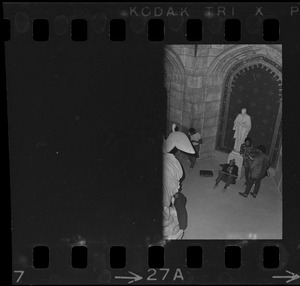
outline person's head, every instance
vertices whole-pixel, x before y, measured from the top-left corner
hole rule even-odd
[[[251,146],[252,142],[251,138],[247,137],[245,140],[246,147],[247,146]]]
[[[172,125],[172,131],[174,132],[179,131],[179,130],[178,126],[174,123]]]
[[[263,145],[259,145],[259,147],[258,145],[256,149],[258,150],[258,152],[266,153],[266,147]]]
[[[229,161],[230,165],[235,165],[235,159],[232,159]]]
[[[189,131],[190,134],[192,135],[196,133],[196,130],[194,128],[190,128]]]
[[[247,110],[246,108],[242,108],[241,112],[242,114],[246,114]]]

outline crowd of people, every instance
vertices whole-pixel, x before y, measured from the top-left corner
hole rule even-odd
[[[247,137],[244,142],[241,146],[240,150],[240,154],[243,158],[243,166],[245,178],[245,183],[246,187],[244,192],[239,192],[240,195],[247,198],[249,194],[255,198],[258,194],[260,187],[261,180],[268,174],[267,171],[270,165],[270,161],[269,157],[266,153],[266,148],[264,145],[260,145],[255,148],[252,144],[251,138]],[[225,182],[225,185],[222,192],[225,192],[226,188],[231,184],[235,184],[238,176],[238,168],[235,164],[235,160],[231,158],[229,164],[223,164],[222,167],[223,167],[218,176],[215,184],[213,188],[215,189],[218,185],[221,180]],[[254,184],[254,188],[253,192],[250,192],[253,186]]]
[[[190,163],[190,168],[194,168],[197,158],[199,158],[199,152],[202,141],[201,134],[193,128],[190,128],[187,135],[179,130],[177,126],[173,124],[171,133],[165,141],[163,150],[164,156],[164,224],[166,237],[171,237],[170,233],[177,227],[177,230],[184,230],[187,226],[187,213],[185,209],[186,199],[181,192],[181,181],[183,174],[183,170],[178,159],[178,154],[181,150],[188,156]],[[256,147],[253,146],[251,138],[247,137],[244,142],[240,147],[239,153],[243,158],[243,172],[245,176],[245,191],[238,194],[246,198],[250,195],[256,199],[260,188],[261,180],[266,176],[270,165],[270,161],[269,157],[266,153],[266,148],[263,144]],[[229,163],[221,164],[222,169],[218,173],[213,189],[216,189],[221,181],[226,182],[221,192],[225,192],[228,187],[232,184],[236,184],[239,172],[239,168],[236,164],[235,159],[231,159]],[[251,191],[254,184],[253,192]]]

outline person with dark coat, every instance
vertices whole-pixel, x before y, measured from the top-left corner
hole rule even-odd
[[[242,155],[243,159],[243,165],[245,172],[245,178],[246,180],[245,185],[247,184],[249,179],[250,173],[250,166],[253,161],[256,154],[256,149],[252,146],[252,142],[251,138],[247,137],[245,140],[245,142],[241,145],[240,150],[240,154]]]
[[[219,174],[216,180],[216,182],[213,188],[217,188],[218,184],[221,180],[225,182],[225,185],[222,191],[223,192],[225,192],[226,188],[231,184],[235,184],[236,183],[236,179],[238,176],[238,168],[235,164],[235,159],[231,159],[229,164],[223,164],[223,167],[221,171],[219,171]]]
[[[265,154],[266,152],[266,147],[263,145],[261,145],[257,147],[257,153],[253,161],[250,166],[250,177],[248,182],[244,193],[240,192],[238,193],[242,196],[247,198],[249,194],[249,192],[255,199],[259,191],[261,180],[266,176],[267,172],[268,169],[270,165],[270,161],[269,156]],[[250,193],[251,188],[252,188],[253,184],[255,184],[254,191]]]
[[[188,135],[190,139],[192,144],[195,151],[195,154],[190,155],[189,157],[190,163],[191,161],[190,168],[193,168],[195,164],[197,159],[199,156],[200,144],[201,146],[202,142],[201,134],[194,129],[195,128],[190,128],[189,131]]]

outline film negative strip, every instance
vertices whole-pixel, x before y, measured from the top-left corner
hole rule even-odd
[[[299,105],[300,3],[30,3],[21,3],[4,3],[2,25],[5,60],[5,117],[8,127],[9,188],[4,190],[11,204],[11,214],[12,284],[18,284],[300,284],[299,145]]]

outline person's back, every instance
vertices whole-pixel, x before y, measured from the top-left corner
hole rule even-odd
[[[263,153],[263,165],[262,176],[263,178],[266,174],[268,169],[269,169],[270,165],[270,160],[269,156]]]
[[[266,148],[264,145],[260,145],[256,148],[258,153],[256,155],[253,162],[251,163],[250,168],[250,174],[251,174],[244,193],[240,192],[238,193],[242,196],[246,198],[248,197],[249,193],[250,193],[255,199],[258,194],[260,187],[261,181],[265,176],[270,164],[269,157],[266,153]],[[253,184],[255,184],[254,190],[251,194],[250,192],[251,188],[252,188]]]
[[[259,179],[264,177],[269,167],[269,156],[261,152],[259,152],[255,157],[253,163],[252,163],[250,168],[251,170],[251,177],[255,179]]]

